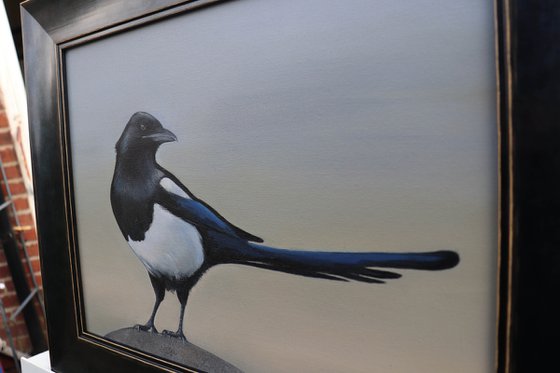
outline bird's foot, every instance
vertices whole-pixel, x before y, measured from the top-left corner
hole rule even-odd
[[[138,324],[137,324],[133,327],[137,330],[144,331],[156,334],[158,334],[158,332],[153,323],[148,323],[144,325]]]
[[[180,340],[184,342],[187,342],[187,340],[182,330],[177,330],[179,331],[173,332],[168,330],[164,330],[161,334],[165,336],[167,336],[171,338],[175,338]]]

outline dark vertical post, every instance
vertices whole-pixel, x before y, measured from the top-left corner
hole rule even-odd
[[[513,224],[515,244],[514,249],[518,259],[514,263],[514,279],[518,284],[515,305],[516,317],[511,324],[515,335],[512,351],[512,373],[557,371],[558,367],[558,351],[560,331],[560,304],[557,300],[560,287],[560,50],[560,2],[553,0],[509,0],[511,8],[511,17],[512,109],[512,122],[514,157],[513,183],[514,191],[513,195],[515,208]]]

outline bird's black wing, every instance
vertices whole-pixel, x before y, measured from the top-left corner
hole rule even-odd
[[[231,229],[234,231],[236,236],[244,239],[248,241],[262,243],[265,241],[263,239],[248,232],[234,225],[228,221],[210,206],[203,201],[195,198],[196,202],[197,202],[203,206],[215,216],[227,225]]]
[[[209,205],[195,196],[190,191],[177,177],[170,172],[159,165],[158,164],[158,169],[178,187],[190,197],[192,201],[189,203],[188,201],[184,203],[186,208],[197,210],[201,213],[203,212],[202,216],[208,216],[208,219],[212,220],[216,220],[216,224],[212,225],[216,228],[223,226],[225,224],[224,229],[213,229],[225,233],[233,233],[236,237],[244,239],[248,241],[263,243],[263,239],[239,228],[228,221]],[[210,229],[212,228],[207,226],[206,228]],[[184,218],[188,220],[185,216]],[[196,225],[193,221],[192,223]],[[202,207],[198,205],[202,205]]]
[[[232,237],[241,238],[245,240],[256,242],[264,242],[261,238],[250,234],[236,227],[225,219],[209,206],[203,202],[194,198],[185,198],[176,194],[169,192],[160,186],[156,194],[156,202],[175,215],[202,229],[211,230],[225,234]]]

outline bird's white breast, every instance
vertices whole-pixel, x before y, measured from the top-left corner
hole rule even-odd
[[[197,229],[192,225],[175,216],[158,204],[155,203],[152,224],[146,233],[143,241],[134,241],[129,238],[128,244],[150,273],[156,276],[162,276],[172,280],[176,280],[188,277],[200,268],[204,260],[204,255],[201,237]]]

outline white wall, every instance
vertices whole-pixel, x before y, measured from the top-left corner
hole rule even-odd
[[[29,136],[26,97],[23,79],[12,37],[11,30],[3,2],[0,7],[0,90],[9,122],[12,136],[14,140],[14,146],[29,197],[28,197],[31,208],[32,215],[35,216],[33,193]]]

